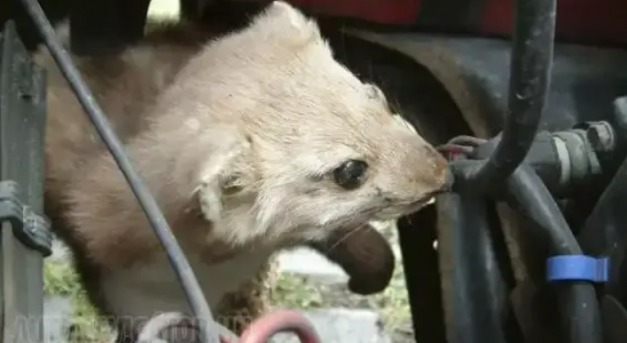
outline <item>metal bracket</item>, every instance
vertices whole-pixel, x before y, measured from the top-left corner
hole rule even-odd
[[[44,212],[45,157],[46,89],[45,71],[36,65],[22,43],[13,21],[8,21],[0,35],[0,201],[0,219],[2,223],[0,254],[0,327],[3,341],[17,343],[44,342],[43,315],[43,255],[50,255],[51,241],[48,237],[47,221],[36,214]]]
[[[45,216],[37,214],[28,206],[22,203],[20,196],[20,190],[19,185],[15,182],[10,180],[0,181],[0,221],[9,221],[12,225],[14,234],[22,243],[30,248],[41,252],[45,256],[51,255],[52,251],[52,243],[53,237],[50,228],[50,222]]]

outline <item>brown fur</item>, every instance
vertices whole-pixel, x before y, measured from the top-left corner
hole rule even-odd
[[[284,247],[308,244],[325,248],[332,237],[341,237],[370,220],[394,218],[416,210],[445,186],[445,160],[417,134],[395,122],[382,93],[375,86],[363,84],[334,60],[316,25],[285,3],[275,2],[247,28],[204,45],[205,33],[181,26],[176,29],[189,39],[173,41],[171,32],[152,33],[144,42],[115,57],[75,59],[79,67],[176,234],[189,257],[199,258],[200,277],[212,277],[217,288],[208,292],[209,302],[215,306],[226,292],[237,290],[249,267],[257,271],[272,252]],[[120,171],[102,144],[48,55],[40,54],[37,61],[49,69],[46,196],[46,207],[59,234],[71,244],[92,299],[106,312],[116,316],[134,316],[162,301],[176,310],[182,296],[170,287],[167,261],[143,213]],[[329,171],[348,159],[364,159],[369,165],[364,186],[347,192],[334,184]],[[135,312],[134,296],[146,296]],[[217,271],[226,263],[235,263],[226,273]],[[357,250],[348,248],[348,257]]]
[[[174,25],[155,25],[133,54],[102,58],[74,58],[75,63],[109,120],[119,139],[124,143],[137,134],[144,123],[141,115],[171,81],[189,57],[197,52],[212,34],[204,28],[190,24],[181,23]],[[35,55],[36,62],[46,67],[48,87],[48,118],[46,132],[46,186],[45,201],[46,213],[53,222],[55,231],[70,247],[74,254],[79,273],[92,301],[101,307],[105,307],[97,293],[100,265],[91,259],[85,257],[89,255],[87,237],[79,233],[68,221],[67,214],[71,209],[67,202],[67,192],[87,161],[94,156],[105,152],[105,147],[52,58],[46,51]],[[67,41],[67,26],[61,26],[60,35]]]

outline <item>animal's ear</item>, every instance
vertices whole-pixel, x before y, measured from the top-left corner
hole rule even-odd
[[[251,148],[251,141],[243,135],[237,132],[232,132],[234,134],[224,135],[225,139],[221,140],[218,145],[211,152],[209,158],[202,163],[197,179],[198,184],[194,192],[194,203],[198,206],[197,208],[205,219],[209,221],[217,221],[222,217],[224,197],[232,192],[232,187],[237,186],[241,171],[245,169],[241,166],[246,165],[245,160],[249,153]]]
[[[282,1],[274,1],[266,8],[265,13],[266,18],[269,18],[278,22],[280,21],[284,24],[288,25],[294,28],[301,28],[307,25],[309,21],[302,13],[291,5],[286,2]]]
[[[302,12],[291,5],[283,1],[273,1],[253,22],[253,26],[266,33],[284,42],[289,42],[295,44],[304,43],[321,39],[319,28],[315,21],[305,16]]]

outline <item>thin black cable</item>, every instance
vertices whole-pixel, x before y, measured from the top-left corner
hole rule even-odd
[[[157,236],[165,250],[172,266],[185,292],[188,301],[196,317],[203,321],[213,322],[213,316],[191,267],[155,200],[148,190],[142,179],[133,167],[121,144],[102,110],[75,67],[69,55],[58,41],[54,30],[38,2],[34,0],[22,0],[25,10],[29,13],[51,54],[65,77],[71,86],[83,108],[115,160],[140,204]],[[200,325],[201,334],[204,342],[218,342],[217,338],[207,325]]]

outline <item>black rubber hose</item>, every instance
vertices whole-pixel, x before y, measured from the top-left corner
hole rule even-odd
[[[517,205],[518,209],[523,211],[539,225],[543,228],[551,244],[552,254],[557,255],[582,254],[582,251],[559,208],[546,187],[532,168],[522,164],[509,179],[507,188],[511,196],[510,205]],[[602,343],[602,333],[600,319],[600,311],[594,286],[588,282],[580,281],[568,281],[555,284],[564,327],[561,335],[568,343]]]
[[[509,205],[535,222],[542,230],[536,234],[543,238],[549,245],[551,255],[564,255],[581,254],[582,251],[559,208],[546,187],[533,169],[523,163],[515,171],[508,180],[507,186],[503,191]],[[586,282],[575,282],[570,281],[557,283],[556,287],[563,324],[563,331],[564,342],[573,343],[602,343],[602,336],[599,306],[593,284]],[[464,160],[460,161],[454,161],[451,165],[452,171],[461,185],[480,161]]]
[[[438,259],[442,280],[442,299],[446,320],[448,341],[458,343],[507,343],[507,320],[508,288],[495,246],[501,243],[496,240],[491,231],[488,216],[489,202],[484,198],[468,192],[441,194],[437,200]]]
[[[23,5],[35,24],[51,54],[74,91],[80,103],[121,170],[138,200],[158,238],[166,251],[171,264],[183,288],[195,316],[202,322],[213,323],[213,317],[192,269],[158,205],[140,176],[132,165],[130,160],[105,115],[74,65],[69,55],[61,45],[57,38],[53,28],[36,0],[22,0]],[[208,325],[199,325],[204,343],[219,342],[215,333],[210,330]]]
[[[508,111],[500,143],[487,162],[478,169],[474,170],[471,178],[476,180],[480,183],[482,188],[489,184],[499,188],[503,183],[523,161],[533,142],[544,109],[550,82],[550,73],[552,64],[556,9],[556,0],[517,0],[516,5],[516,13],[515,30],[511,55],[511,61],[508,98]]]
[[[523,213],[543,228],[546,240],[550,242],[551,253],[559,255],[581,254],[582,251],[577,241],[557,204],[544,184],[535,171],[523,163],[514,173],[508,181],[506,198],[509,204],[519,211]]]

